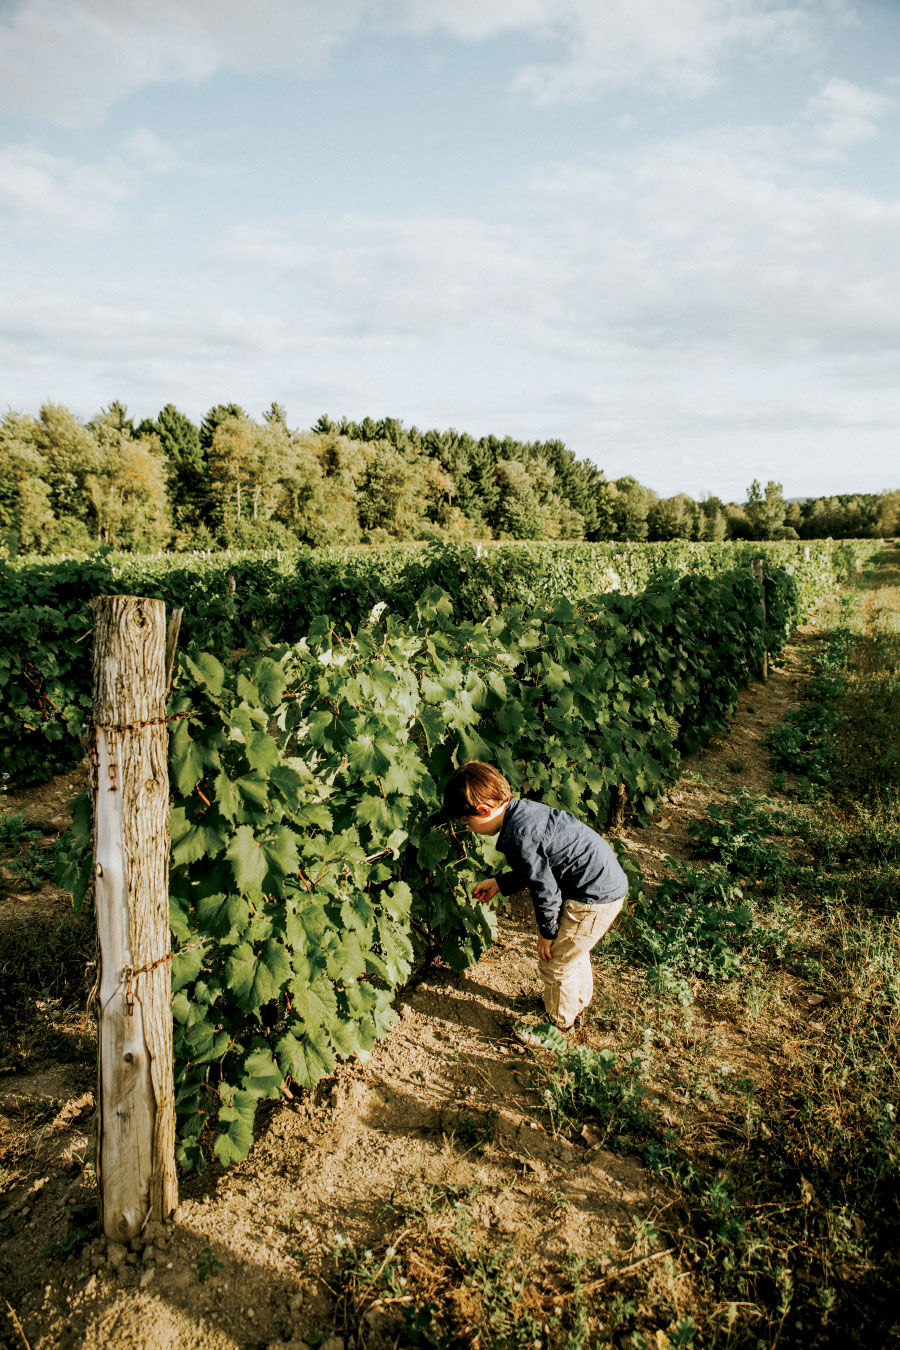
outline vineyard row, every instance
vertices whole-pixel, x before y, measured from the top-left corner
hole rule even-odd
[[[471,545],[402,546],[363,551],[339,548],[269,554],[163,555],[152,557],[107,553],[83,559],[0,562],[0,747],[8,775],[18,783],[44,777],[75,762],[90,711],[90,678],[86,647],[90,631],[89,600],[99,594],[124,593],[162,599],[170,609],[184,608],[181,645],[227,655],[236,649],[276,642],[296,643],[323,614],[340,626],[356,627],[380,603],[396,616],[409,616],[428,587],[439,586],[449,595],[457,619],[482,620],[513,605],[535,606],[565,595],[571,602],[614,591],[639,593],[662,568],[679,575],[717,575],[759,556],[792,575],[796,612],[805,611],[872,552],[873,542],[820,540],[805,545],[794,542],[705,544],[685,543],[622,545],[554,542],[495,545],[481,552]]]
[[[763,593],[747,566],[707,575],[659,573],[638,593],[612,591],[586,599],[507,605],[499,615],[461,617],[458,597],[432,586],[404,614],[369,617],[352,630],[320,616],[300,641],[225,656],[193,649],[183,654],[171,704],[171,925],[179,950],[173,963],[176,1082],[180,1159],[185,1166],[201,1165],[208,1144],[223,1164],[247,1155],[259,1101],[315,1083],[342,1057],[365,1054],[393,1022],[392,997],[416,961],[438,954],[455,970],[470,966],[495,937],[496,912],[471,898],[471,884],[494,869],[483,838],[456,833],[439,813],[442,785],[454,765],[471,757],[495,762],[521,795],[533,794],[603,827],[626,799],[641,820],[677,775],[681,751],[692,751],[722,727],[765,649],[776,654],[806,609],[796,573],[770,563]],[[84,799],[61,877],[83,898],[90,875],[89,802]],[[833,553],[826,574],[823,554],[813,596],[836,582]]]

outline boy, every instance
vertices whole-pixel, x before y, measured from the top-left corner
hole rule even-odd
[[[532,897],[538,929],[537,951],[546,1017],[521,1019],[513,1028],[514,1037],[527,1046],[544,1046],[554,1038],[553,1027],[565,1032],[572,1028],[594,993],[589,953],[621,911],[629,883],[610,845],[597,833],[565,811],[513,796],[506,778],[488,764],[470,760],[455,771],[447,783],[444,795],[444,812],[478,834],[495,836],[495,847],[506,856],[511,870],[476,884],[471,892],[480,902],[528,888]]]

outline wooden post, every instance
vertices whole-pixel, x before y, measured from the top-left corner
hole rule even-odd
[[[93,685],[93,775],[96,915],[100,950],[97,1167],[102,1228],[110,1239],[123,1243],[139,1234],[149,1219],[166,1219],[177,1206],[168,891],[168,807],[165,606],[160,600],[106,595],[90,602],[94,618]]]
[[[165,666],[165,681],[164,698],[167,700],[171,685],[179,633],[183,614],[183,607],[179,607],[172,612],[169,620],[166,637]]]
[[[766,607],[764,583],[764,562],[762,558],[752,559],[751,565],[752,571],[761,588],[761,602],[764,621],[766,617]],[[767,651],[764,647],[760,663],[758,678],[764,682],[768,677],[768,656]]]

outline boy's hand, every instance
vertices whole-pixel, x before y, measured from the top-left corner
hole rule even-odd
[[[539,961],[550,961],[552,954],[553,939],[549,939],[539,935],[537,941],[537,951]]]
[[[472,894],[475,899],[486,902],[490,900],[499,893],[499,887],[496,878],[490,878],[476,884],[472,889]]]

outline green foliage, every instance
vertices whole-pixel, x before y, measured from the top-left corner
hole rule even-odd
[[[694,851],[696,856],[711,859],[722,864],[731,875],[751,877],[758,882],[764,881],[770,885],[794,877],[798,869],[782,846],[774,842],[774,836],[782,830],[787,822],[783,812],[767,811],[764,799],[752,797],[745,791],[737,799],[721,809],[711,805],[705,820],[691,824],[688,830],[695,840]]]
[[[589,1120],[598,1130],[596,1144],[606,1145],[610,1139],[640,1136],[646,1131],[649,1119],[644,1101],[645,1089],[643,1082],[645,1065],[642,1055],[634,1055],[623,1061],[610,1049],[598,1051],[586,1046],[577,1046],[560,1053],[551,1068],[542,1065],[539,1091],[543,1107],[548,1111],[555,1130],[566,1128],[576,1121]]]
[[[202,1250],[198,1263],[198,1283],[204,1283],[210,1275],[214,1275],[224,1268],[224,1263],[215,1257],[211,1247],[208,1243]]]
[[[879,589],[868,575],[857,589],[857,620],[866,633],[816,640],[815,675],[803,691],[807,700],[847,716],[830,746],[831,796],[787,811],[744,793],[710,815],[694,832],[696,851],[755,900],[744,960],[749,966],[773,940],[772,921],[780,913],[789,926],[790,962],[725,987],[705,986],[701,1008],[681,1009],[652,996],[628,1008],[614,982],[608,1001],[620,1047],[638,1044],[637,1056],[622,1049],[579,1091],[574,1052],[550,1065],[542,1055],[540,1095],[556,1128],[577,1139],[586,1121],[596,1128],[605,1148],[637,1155],[680,1201],[661,1217],[677,1250],[680,1283],[688,1270],[692,1293],[677,1306],[694,1314],[703,1346],[887,1345],[896,1328],[897,1170],[900,1160],[896,1039],[900,990],[897,895],[900,824],[894,728],[900,699],[897,571]],[[640,1306],[653,1298],[672,1308],[644,1274],[641,1289],[605,1297],[605,1321],[633,1328]],[[791,837],[801,839],[808,866],[792,866],[784,845]],[[632,1102],[642,1110],[622,1129],[622,1110]],[[628,1343],[653,1345],[645,1325]],[[636,1093],[623,1070],[634,1064]],[[831,681],[839,676],[848,684],[842,694]]]
[[[671,874],[651,896],[638,887],[630,901],[627,934],[622,940],[633,959],[646,966],[652,988],[675,995],[684,1005],[692,1001],[696,980],[722,982],[746,973],[751,963],[766,955],[785,956],[792,943],[770,915],[762,922],[756,901],[800,875],[800,870],[773,836],[790,824],[783,813],[767,811],[765,800],[743,793],[723,808],[711,806],[705,819],[690,826],[697,856],[710,861],[700,868],[668,858]]]
[[[483,622],[458,621],[445,592],[427,592],[409,626],[390,616],[344,637],[322,618],[301,643],[224,663],[211,654],[185,653],[172,713],[180,716],[172,735],[172,926],[185,951],[173,964],[182,1161],[199,1162],[197,1139],[215,1104],[219,1127],[213,1150],[224,1164],[246,1155],[258,1100],[277,1095],[285,1076],[309,1088],[342,1056],[365,1053],[391,1022],[391,993],[408,975],[415,951],[438,951],[454,970],[471,965],[495,936],[495,914],[470,894],[483,841],[462,842],[439,825],[440,785],[454,764],[474,756],[498,763],[517,789],[605,824],[613,790],[623,784],[643,817],[678,769],[679,741],[695,744],[721,724],[759,649],[762,619],[749,573],[717,577],[661,575],[640,597],[613,593],[578,607],[563,599],[546,608],[513,607]],[[713,902],[681,911],[704,922],[680,937],[691,971],[724,969],[740,919],[739,907],[722,920]]]
[[[247,1155],[258,1101],[278,1096],[285,1078],[310,1089],[342,1057],[366,1054],[392,1023],[391,994],[409,975],[414,938],[423,945],[435,931],[454,965],[475,961],[493,934],[493,916],[467,898],[474,876],[463,848],[431,823],[439,799],[432,770],[450,751],[437,743],[423,756],[417,657],[434,680],[436,670],[417,635],[362,630],[350,644],[321,622],[304,643],[224,665],[210,655],[184,656],[173,712],[184,714],[171,740],[172,774],[177,790],[172,809],[172,928],[183,949],[172,964],[181,1161],[188,1165],[202,1161],[198,1141],[207,1118],[218,1114],[213,1152],[224,1165]],[[383,851],[389,862],[366,858]]]
[[[836,732],[846,719],[840,705],[848,684],[844,673],[850,653],[850,634],[846,628],[837,628],[830,631],[814,662],[814,674],[804,688],[804,701],[768,734],[766,743],[771,752],[771,765],[780,783],[786,774],[793,779],[796,794],[805,799],[828,796]]]
[[[300,642],[235,653],[201,651],[195,635],[183,655],[171,710],[171,926],[179,948],[172,965],[180,1154],[184,1165],[200,1165],[206,1123],[217,1122],[211,1150],[223,1165],[247,1156],[259,1101],[278,1096],[287,1079],[309,1089],[344,1057],[365,1054],[392,1023],[391,999],[418,955],[437,952],[456,971],[475,962],[495,937],[496,913],[471,899],[471,885],[487,868],[482,839],[460,839],[439,820],[440,787],[454,765],[474,757],[497,763],[518,792],[576,812],[601,828],[623,789],[642,820],[677,773],[681,748],[694,748],[722,726],[763,647],[778,650],[798,604],[796,582],[786,570],[772,573],[768,627],[749,568],[717,574],[657,572],[640,594],[612,591],[575,603],[568,599],[503,605],[502,612],[471,617],[478,600],[460,576],[455,594],[426,588],[408,621],[387,613],[350,631],[318,617]],[[676,976],[723,978],[737,968],[750,920],[735,882],[719,866],[700,877],[688,871],[636,906],[636,941],[643,959]],[[86,883],[87,812],[74,825],[82,840],[64,846],[59,870],[80,896]],[[418,563],[417,589],[445,570],[448,556],[435,551]],[[220,634],[237,621],[233,610],[219,614]],[[472,554],[472,586],[483,585]]]
[[[204,1124],[217,1116],[214,1153],[225,1164],[246,1155],[259,1100],[277,1096],[286,1077],[309,1088],[343,1056],[366,1053],[390,1024],[392,991],[407,978],[415,952],[438,952],[457,971],[475,962],[495,936],[495,913],[471,898],[471,884],[485,869],[482,839],[459,839],[439,823],[440,787],[452,766],[471,757],[497,762],[517,791],[577,812],[601,828],[622,785],[642,819],[678,770],[680,747],[698,745],[723,723],[765,640],[773,646],[785,632],[764,634],[757,589],[748,570],[718,576],[658,574],[640,595],[610,592],[577,605],[563,598],[544,606],[511,606],[481,621],[459,618],[446,592],[428,590],[408,624],[390,615],[342,635],[327,619],[317,619],[301,642],[229,658],[194,648],[183,654],[171,714],[172,845],[171,924],[181,950],[172,963],[181,1160],[197,1165]],[[726,973],[742,930],[742,912],[730,884],[687,907],[671,888],[651,903],[680,911],[683,921],[669,930],[667,957],[652,949],[655,914],[642,914],[647,958],[693,973]],[[69,849],[64,864],[72,876],[78,851]]]
[[[496,545],[479,556],[472,546],[392,547],[365,553],[348,549],[323,549],[273,557],[254,555],[143,558],[108,552],[83,560],[0,563],[0,742],[8,772],[21,783],[68,767],[80,757],[79,735],[85,730],[90,705],[90,598],[115,592],[148,595],[185,610],[180,645],[222,654],[271,641],[293,643],[321,616],[357,627],[379,603],[400,617],[411,615],[424,591],[435,584],[448,593],[457,619],[481,620],[517,605],[535,606],[565,595],[574,602],[599,594],[612,603],[611,592],[641,593],[663,569],[702,580],[748,566],[749,557],[762,552],[767,561],[768,650],[779,651],[785,632],[858,566],[872,544],[824,541],[810,546],[809,560],[797,544],[738,545],[683,543],[623,546],[555,543]],[[728,602],[753,607],[753,594],[742,582]],[[760,621],[749,612],[737,616],[733,646],[747,626]],[[696,654],[715,668],[723,666],[713,651]]]
[[[42,830],[28,826],[21,813],[5,812],[0,817],[0,861],[5,871],[13,876],[17,887],[38,888],[53,872],[53,855],[51,850],[36,846],[43,837]],[[8,888],[6,882],[0,881],[0,895]]]
[[[516,1241],[499,1242],[472,1222],[471,1205],[478,1186],[423,1186],[416,1193],[394,1194],[383,1216],[392,1225],[388,1236],[373,1249],[362,1249],[338,1234],[328,1283],[336,1295],[335,1324],[346,1336],[367,1323],[367,1312],[378,1316],[382,1336],[392,1344],[454,1350],[475,1344],[487,1350],[531,1350],[539,1344],[562,1350],[580,1350],[586,1346],[590,1287],[581,1282],[587,1263],[576,1251],[569,1252],[562,1267],[543,1263],[539,1253],[529,1253]]]
[[[311,431],[289,429],[285,410],[276,403],[256,421],[235,403],[216,404],[198,427],[171,403],[137,426],[116,400],[85,424],[59,404],[44,404],[36,418],[11,410],[0,422],[0,546],[10,553],[88,551],[102,544],[144,552],[166,546],[182,550],[213,545],[258,551],[312,545],[416,539],[645,540],[795,539],[799,537],[875,537],[893,532],[898,512],[898,492],[784,503],[779,483],[752,484],[745,507],[708,500],[699,504],[683,493],[662,501],[630,475],[610,482],[593,462],[578,459],[560,440],[533,442],[405,426],[396,418],[333,421],[322,416]]]
[[[754,538],[767,540],[780,537],[777,532],[784,526],[786,507],[781,484],[770,480],[763,490],[758,480],[754,480],[749,488],[745,512],[751,526]]]
[[[650,967],[653,985],[689,1000],[689,982],[699,978],[713,981],[730,979],[745,969],[743,955],[753,928],[753,916],[742,889],[733,881],[726,867],[714,864],[700,870],[668,858],[673,876],[662,883],[653,897],[645,896],[629,909],[631,949],[635,958]]]

